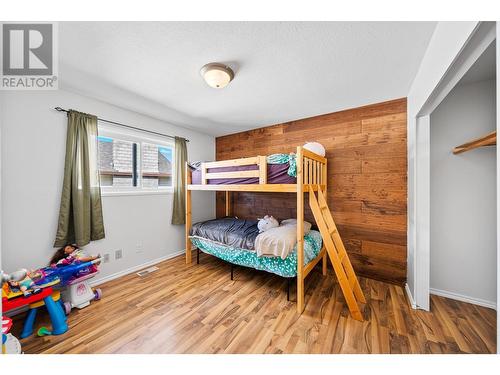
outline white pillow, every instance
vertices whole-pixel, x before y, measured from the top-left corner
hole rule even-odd
[[[291,225],[297,225],[297,220],[295,219],[285,219],[287,220],[283,220],[280,225],[282,226]],[[304,234],[307,234],[311,230],[312,224],[306,221],[304,221]]]
[[[317,142],[308,142],[302,147],[305,149],[324,157],[326,153],[325,149],[323,145]]]

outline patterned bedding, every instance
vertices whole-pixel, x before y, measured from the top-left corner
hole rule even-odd
[[[283,277],[295,277],[297,274],[297,259],[296,248],[284,259],[277,257],[260,257],[253,251],[227,245],[208,239],[196,236],[190,236],[192,243],[198,248],[206,253],[217,257],[225,261],[238,265],[248,267],[273,273]],[[322,247],[322,238],[318,231],[312,230],[304,236],[304,265],[306,265],[318,255]]]

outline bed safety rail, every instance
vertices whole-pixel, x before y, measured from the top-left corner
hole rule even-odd
[[[297,174],[297,178],[302,180],[303,185],[320,185],[326,186],[327,182],[327,160],[326,158],[312,152],[301,147],[297,147],[297,164],[302,163],[302,167],[301,172]],[[299,179],[296,183],[300,183]],[[298,172],[300,169],[298,167]]]
[[[259,177],[259,184],[267,184],[267,165],[266,156],[256,156],[254,157],[244,158],[211,162],[205,162],[201,164],[201,181],[202,185],[208,184],[208,179],[222,179],[245,178]],[[209,172],[208,170],[212,168],[243,166],[247,166],[249,165],[257,165],[257,169],[241,171],[217,172]]]
[[[208,180],[214,179],[259,178],[259,185],[267,184],[267,156],[259,156],[244,158],[201,163],[201,185],[208,185]],[[302,171],[301,176],[297,175],[299,184],[301,179],[303,185],[312,185],[327,186],[327,159],[303,148],[300,145],[297,149],[297,165],[301,163],[302,167],[297,169]],[[254,164],[257,169],[238,171],[213,171],[217,168],[228,167],[249,166]]]

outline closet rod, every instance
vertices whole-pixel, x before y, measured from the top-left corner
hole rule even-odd
[[[100,118],[98,118],[98,120],[104,122],[131,129],[138,131],[144,132],[174,139],[176,137],[174,136],[157,132],[147,130],[117,122],[104,119]],[[70,111],[59,107],[55,107],[54,109],[59,112],[64,112],[68,113]],[[186,142],[189,142],[189,139],[184,138]]]
[[[454,154],[459,154],[479,147],[490,146],[496,145],[497,141],[497,136],[496,131],[494,131],[480,138],[475,139],[469,142],[463,144],[454,148],[453,151]]]

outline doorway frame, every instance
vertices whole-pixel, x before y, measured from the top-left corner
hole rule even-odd
[[[409,260],[409,266],[414,268],[414,294],[409,294],[411,301],[412,307],[429,311],[430,307],[430,116],[487,48],[497,37],[496,22],[480,22],[473,32],[436,87],[428,97],[422,107],[415,116],[415,140],[414,147],[409,150],[409,171],[408,204],[414,208],[409,213],[408,241],[412,243],[415,253],[414,259]],[[500,241],[497,237],[497,261],[499,255]],[[498,66],[499,45],[497,43],[497,72]],[[497,180],[498,178],[498,163],[497,165]],[[498,219],[500,203],[497,212]],[[497,270],[497,284],[498,282],[498,268]]]

